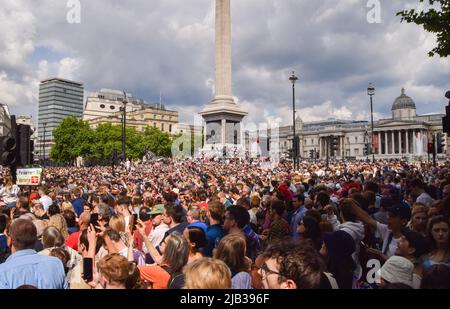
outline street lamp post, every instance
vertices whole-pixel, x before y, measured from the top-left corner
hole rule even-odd
[[[44,122],[43,125],[44,129],[43,144],[43,165],[45,168],[46,160],[46,127],[47,123]]]
[[[292,146],[293,152],[293,157],[294,169],[298,169],[298,159],[297,155],[298,149],[296,134],[296,121],[295,116],[296,112],[295,107],[295,84],[298,79],[295,75],[293,70],[291,77],[288,79],[291,81],[292,85],[293,106],[293,148]]]
[[[374,144],[374,133],[373,114],[373,96],[375,93],[375,87],[370,83],[367,89],[367,92],[370,97],[371,115],[371,148],[370,150],[372,154],[372,163],[376,162],[375,161]]]
[[[127,97],[125,90],[124,93],[124,98],[122,102],[123,103],[122,112],[122,160],[126,161],[126,111]]]

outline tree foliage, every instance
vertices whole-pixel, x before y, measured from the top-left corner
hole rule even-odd
[[[401,11],[397,13],[397,16],[401,16],[401,22],[405,21],[408,23],[414,23],[423,27],[425,31],[436,34],[437,38],[437,46],[429,52],[429,56],[432,57],[436,54],[442,57],[447,57],[450,53],[450,0],[419,0],[419,3],[428,2],[429,4],[435,6],[426,11],[413,9]]]
[[[115,149],[120,155],[122,147],[122,127],[119,125],[112,125],[111,123],[101,124],[95,129],[91,129],[87,122],[81,120],[74,117],[68,117],[62,121],[54,131],[55,144],[51,152],[51,159],[60,164],[72,164],[79,155],[88,161],[99,162],[106,162],[111,160],[113,149]],[[161,131],[157,128],[151,127],[146,127],[143,132],[139,132],[135,128],[127,127],[126,132],[126,157],[133,160],[140,159],[148,152],[151,151],[157,156],[170,156],[172,143],[176,137],[171,137],[166,133]]]

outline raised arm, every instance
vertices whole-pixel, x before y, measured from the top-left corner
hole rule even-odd
[[[162,259],[161,255],[149,239],[145,231],[145,223],[140,220],[138,220],[137,228],[138,232],[142,235],[144,243],[147,248],[149,253],[152,258],[156,263],[160,263]]]

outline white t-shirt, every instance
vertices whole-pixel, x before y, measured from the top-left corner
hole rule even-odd
[[[400,240],[400,238],[395,239],[397,238],[391,237],[389,236],[393,233],[392,232],[388,227],[386,224],[384,224],[377,222],[377,224],[376,237],[380,237],[383,241],[382,253],[389,257],[394,256],[397,248],[398,243]],[[386,249],[387,246],[389,246],[387,250]],[[389,240],[391,238],[391,242]]]
[[[159,225],[150,232],[149,239],[152,244],[156,247],[161,243],[167,230],[169,230],[169,228],[166,224],[162,223]],[[148,251],[144,243],[143,248],[144,253],[148,253]]]
[[[45,195],[39,199],[39,201],[43,206],[45,211],[47,212],[49,207],[50,206],[54,203],[53,202],[51,198],[49,196]]]

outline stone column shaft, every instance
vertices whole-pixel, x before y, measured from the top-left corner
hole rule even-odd
[[[232,79],[231,48],[231,13],[230,0],[216,0],[216,37],[215,74],[215,95],[216,99],[227,97],[232,97]]]

